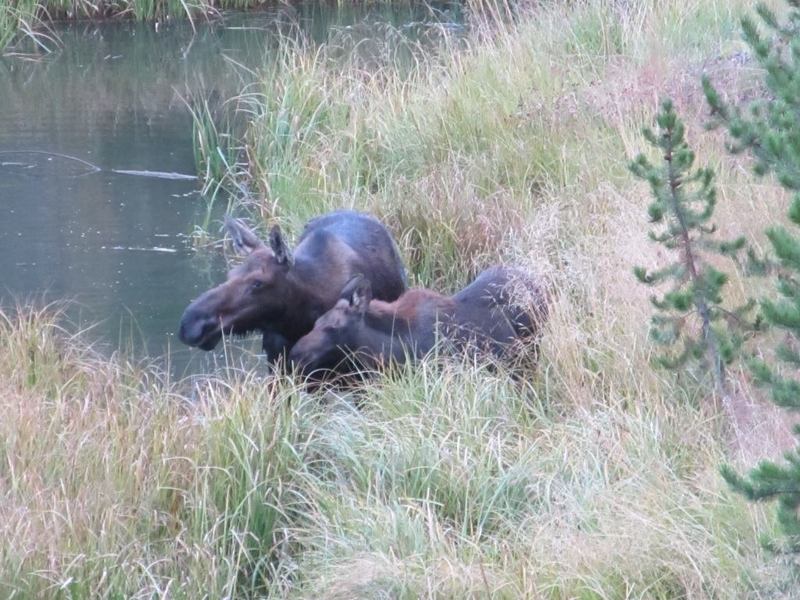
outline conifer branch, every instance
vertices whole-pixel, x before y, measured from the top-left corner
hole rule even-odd
[[[710,126],[724,126],[732,140],[727,147],[733,153],[748,151],[754,159],[753,169],[757,175],[774,174],[781,186],[795,193],[788,210],[789,221],[800,226],[800,42],[800,0],[789,0],[790,7],[784,24],[779,23],[775,13],[762,4],[756,10],[766,33],[760,32],[755,20],[748,18],[742,20],[743,35],[756,60],[764,70],[765,97],[750,104],[746,110],[728,105],[706,77],[703,81],[703,88],[714,119]],[[765,322],[784,332],[784,340],[763,358],[749,360],[749,366],[757,384],[769,389],[771,400],[775,405],[800,412],[800,381],[797,377],[800,359],[800,236],[786,228],[775,226],[766,231],[775,259],[758,259],[750,255],[752,269],[773,275],[778,298],[761,300],[761,309]],[[743,477],[727,464],[721,468],[721,474],[731,487],[752,501],[777,500],[777,518],[790,551],[800,552],[800,447],[785,455],[783,463],[763,461]],[[767,548],[778,549],[771,541]]]

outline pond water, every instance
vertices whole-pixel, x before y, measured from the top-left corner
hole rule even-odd
[[[190,300],[224,278],[225,265],[221,255],[193,250],[189,234],[208,211],[209,202],[198,194],[192,140],[192,121],[184,100],[199,90],[213,90],[223,96],[238,92],[246,81],[247,71],[264,63],[280,29],[289,26],[320,44],[345,28],[364,38],[387,24],[409,33],[432,22],[447,23],[457,20],[456,9],[443,5],[433,8],[410,4],[361,6],[312,3],[232,15],[211,23],[196,23],[196,31],[186,22],[159,27],[125,22],[68,25],[58,29],[60,49],[36,60],[12,56],[0,59],[0,275],[0,304],[70,299],[69,317],[106,351],[122,348],[136,356],[163,357],[174,375],[206,371],[220,360],[222,350],[209,354],[183,347],[175,335],[181,313]],[[257,351],[257,342],[245,346]]]

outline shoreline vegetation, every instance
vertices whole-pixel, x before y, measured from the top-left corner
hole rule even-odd
[[[51,26],[56,23],[83,20],[99,22],[114,19],[128,19],[153,22],[157,25],[165,21],[185,19],[193,26],[200,21],[219,17],[223,11],[245,11],[280,6],[291,8],[292,3],[278,0],[50,0],[6,0],[0,3],[0,52],[7,51],[12,44],[24,40],[32,41],[39,49],[52,50],[58,37]],[[339,4],[342,0],[336,0],[333,4]]]
[[[155,367],[100,355],[62,324],[57,311],[24,306],[0,314],[0,536],[0,595],[13,597],[346,598],[758,599],[795,597],[798,583],[793,558],[766,553],[758,541],[778,531],[771,507],[749,504],[722,481],[718,465],[748,466],[791,446],[790,423],[752,388],[744,372],[732,371],[732,404],[717,412],[703,401],[709,385],[652,369],[653,348],[647,337],[650,292],[635,283],[632,266],[670,262],[646,239],[648,188],[627,172],[628,161],[647,147],[641,134],[664,95],[674,98],[693,148],[717,173],[719,234],[765,244],[764,228],[786,213],[787,197],[778,184],[753,177],[744,158],[727,155],[721,135],[703,132],[706,114],[699,75],[725,82],[733,101],[761,92],[739,36],[739,17],[752,7],[747,0],[585,0],[523,4],[509,20],[502,6],[472,12],[464,35],[440,34],[424,52],[398,53],[395,35],[374,42],[368,54],[286,39],[255,82],[227,101],[194,106],[197,162],[208,192],[236,196],[235,209],[262,224],[276,220],[295,234],[308,217],[333,208],[352,207],[376,213],[392,229],[414,282],[446,291],[465,284],[480,267],[497,261],[527,266],[548,280],[552,304],[537,366],[516,379],[480,364],[429,361],[395,371],[354,393],[308,392],[292,376],[273,376],[263,366],[174,382]],[[734,273],[727,287],[734,300],[763,293],[757,283]]]
[[[85,0],[8,0],[0,3],[0,52],[8,52],[14,43],[29,40],[40,50],[51,50],[58,38],[51,26],[56,22],[86,19],[97,21],[115,18],[131,18],[136,20],[157,21],[174,18],[186,18],[192,21],[197,18],[209,18],[223,10],[242,10],[264,5],[264,0],[192,0],[188,2],[181,0],[123,0],[119,1],[103,0],[96,2]]]

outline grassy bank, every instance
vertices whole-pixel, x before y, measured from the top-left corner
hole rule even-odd
[[[350,398],[308,396],[288,379],[271,379],[254,372],[197,382],[190,390],[173,387],[148,369],[95,355],[61,332],[50,315],[25,310],[0,316],[0,397],[4,416],[0,429],[3,451],[0,498],[0,588],[5,596],[237,598],[271,596],[342,598],[391,597],[740,598],[759,584],[767,565],[754,537],[769,527],[760,514],[726,491],[713,468],[726,454],[720,421],[671,396],[678,392],[652,377],[638,378],[629,392],[610,391],[588,406],[574,403],[545,374],[540,381],[514,384],[505,376],[457,364],[438,369],[429,364],[385,380],[364,392],[362,410],[355,409]]]
[[[742,375],[735,394],[744,404],[717,415],[704,403],[703,386],[655,372],[649,367],[648,292],[635,286],[631,266],[664,262],[645,239],[647,191],[626,172],[626,160],[645,147],[638,131],[665,93],[673,96],[690,125],[690,142],[720,173],[719,225],[724,235],[745,234],[760,244],[764,226],[783,215],[786,201],[779,187],[752,178],[744,160],[727,157],[720,138],[704,134],[699,75],[705,70],[738,96],[757,90],[742,65],[736,22],[749,3],[717,0],[612,2],[590,0],[534,6],[512,27],[496,27],[502,16],[495,10],[476,15],[466,38],[436,32],[437,53],[398,52],[392,35],[349,53],[334,43],[320,49],[288,41],[261,81],[226,105],[237,112],[237,141],[218,152],[210,132],[221,116],[198,113],[198,160],[211,188],[222,186],[239,194],[240,209],[297,231],[307,217],[333,207],[352,206],[380,214],[395,233],[415,281],[447,290],[463,284],[478,268],[499,260],[525,264],[541,273],[551,286],[553,303],[539,366],[517,381],[474,365],[423,365],[377,381],[358,397],[305,393],[292,378],[234,372],[200,381],[171,383],[149,368],[97,356],[58,327],[55,317],[28,309],[0,316],[0,438],[6,459],[0,466],[0,587],[5,595],[85,597],[562,598],[790,598],[797,585],[790,564],[759,549],[758,536],[775,532],[771,512],[746,504],[727,490],[716,469],[723,459],[739,464],[780,451],[781,419],[761,406]],[[731,287],[742,296],[751,284],[736,276]]]
[[[414,272],[423,283],[456,284],[479,263],[506,255],[536,256],[561,273],[566,254],[589,257],[587,243],[597,243],[601,255],[590,255],[614,279],[622,257],[630,255],[630,244],[647,253],[638,224],[625,216],[638,213],[642,190],[634,186],[627,171],[627,159],[644,146],[638,131],[662,94],[672,94],[687,115],[695,134],[701,130],[703,106],[698,80],[702,71],[733,81],[734,92],[751,84],[736,75],[738,17],[746,4],[699,1],[690,4],[633,2],[622,7],[600,0],[565,5],[557,4],[531,9],[516,27],[497,26],[504,9],[496,7],[474,18],[467,38],[437,31],[430,35],[434,52],[419,52],[388,34],[351,49],[346,38],[318,49],[287,39],[257,84],[228,101],[226,117],[235,114],[247,124],[236,129],[235,142],[221,150],[214,142],[220,133],[209,125],[225,119],[199,110],[196,134],[198,161],[211,190],[222,184],[241,196],[242,203],[266,218],[278,217],[297,227],[318,211],[343,205],[369,209],[383,216],[401,239]],[[694,135],[693,141],[712,165],[727,159],[718,139]],[[731,194],[734,182],[744,196],[751,192],[744,174],[722,173],[722,186]],[[760,238],[760,219],[744,232]]]

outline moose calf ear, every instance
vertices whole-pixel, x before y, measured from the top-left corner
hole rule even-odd
[[[359,273],[351,277],[346,283],[343,287],[340,293],[339,299],[344,299],[350,302],[353,294],[357,287],[364,279],[364,275]]]
[[[276,259],[279,264],[285,264],[290,265],[292,260],[291,252],[284,239],[279,226],[275,224],[270,232],[269,238],[270,246]]]
[[[224,222],[224,229],[231,238],[233,248],[235,252],[241,255],[247,255],[260,248],[264,247],[263,243],[254,232],[238,219],[226,216]]]
[[[355,286],[350,298],[350,306],[356,311],[361,314],[365,313],[372,299],[372,292],[370,280],[362,277]]]

